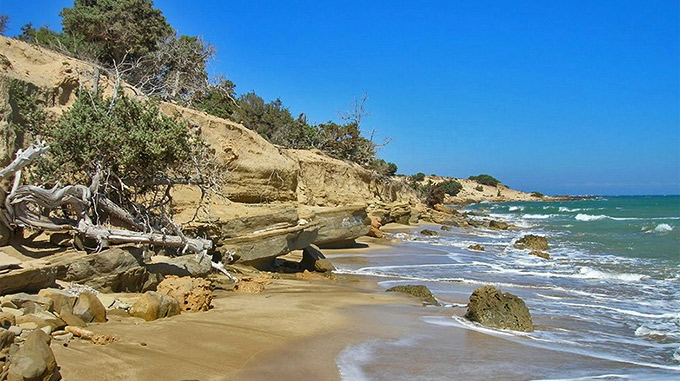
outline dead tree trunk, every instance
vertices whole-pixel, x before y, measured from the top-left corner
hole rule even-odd
[[[186,238],[173,223],[172,230],[177,233],[173,235],[158,231],[144,232],[146,226],[138,221],[128,212],[105,197],[95,195],[98,185],[98,175],[93,180],[93,184],[89,187],[82,185],[69,185],[59,188],[46,189],[31,185],[19,186],[22,169],[50,148],[42,144],[30,146],[27,150],[17,152],[16,159],[7,167],[0,171],[0,180],[15,174],[14,186],[4,202],[5,210],[3,222],[11,229],[17,226],[46,231],[73,231],[97,241],[100,249],[114,243],[134,243],[179,248],[183,253],[187,251],[210,257],[207,253],[212,247],[212,241],[200,238]],[[111,228],[94,224],[88,214],[95,200],[100,208],[139,231]],[[235,280],[221,265],[211,261],[213,267]],[[50,216],[50,211],[63,211],[64,217]]]

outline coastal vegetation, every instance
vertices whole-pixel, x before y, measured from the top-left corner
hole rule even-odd
[[[476,181],[478,184],[491,186],[494,187],[501,183],[501,182],[492,176],[487,174],[481,174],[476,176],[471,176],[467,179],[471,180]]]
[[[143,95],[197,109],[216,116],[238,122],[255,131],[273,144],[296,149],[318,149],[332,157],[353,162],[383,175],[390,176],[396,174],[397,166],[377,157],[377,151],[389,141],[374,141],[375,131],[363,132],[362,118],[369,114],[365,111],[366,95],[354,101],[349,111],[341,115],[339,121],[330,120],[322,123],[311,123],[303,112],[295,117],[279,98],[268,102],[253,91],[239,95],[235,92],[236,84],[222,76],[210,77],[206,69],[209,62],[214,58],[216,49],[198,36],[179,35],[169,24],[160,10],[155,8],[151,0],[103,0],[97,1],[75,0],[73,6],[61,10],[63,32],[58,32],[45,27],[34,28],[30,23],[23,27],[19,39],[55,50],[96,64],[133,86],[135,91],[140,91]]]

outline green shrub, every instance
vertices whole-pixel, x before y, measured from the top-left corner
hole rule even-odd
[[[421,172],[418,172],[417,174],[410,176],[411,181],[418,182],[423,181],[425,178],[425,174]]]
[[[443,203],[445,196],[444,191],[440,185],[431,186],[429,192],[425,201],[427,205],[431,208],[438,204]]]
[[[470,176],[469,179],[475,181],[479,184],[491,186],[496,187],[501,182],[492,176],[485,174],[481,174],[477,176]]]
[[[109,177],[128,184],[135,193],[143,193],[151,189],[154,181],[159,178],[193,176],[190,166],[192,155],[207,148],[203,141],[189,133],[186,125],[161,114],[156,104],[150,101],[138,101],[121,95],[116,101],[82,93],[76,100],[72,108],[65,112],[56,123],[46,126],[42,132],[50,147],[46,159],[41,161],[34,175],[43,183],[51,185],[57,182],[87,184],[99,167]]]
[[[461,183],[455,180],[447,180],[445,181],[440,183],[439,185],[441,186],[444,193],[452,196],[456,196],[462,189],[463,187]]]
[[[475,190],[481,192],[483,192],[484,189],[482,185],[477,185],[479,186],[475,187]]]
[[[546,196],[542,193],[537,191],[532,191],[530,195],[536,197],[538,197],[541,198]]]

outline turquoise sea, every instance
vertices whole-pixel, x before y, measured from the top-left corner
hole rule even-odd
[[[607,196],[575,201],[542,202],[483,203],[469,206],[466,210],[484,213],[493,219],[507,221],[522,229],[509,231],[456,229],[441,232],[440,237],[425,237],[416,232],[397,234],[399,250],[393,255],[387,253],[354,261],[343,262],[341,256],[335,260],[341,272],[377,276],[385,288],[399,284],[426,284],[441,301],[451,308],[450,316],[433,315],[422,319],[424,325],[458,328],[498,336],[535,348],[543,348],[606,362],[607,366],[601,369],[582,367],[575,363],[571,371],[537,372],[543,378],[599,377],[645,379],[671,378],[680,379],[680,196],[655,196],[611,197]],[[483,284],[493,284],[524,299],[532,314],[537,330],[527,334],[487,329],[462,319],[470,292]],[[526,234],[544,235],[549,239],[551,260],[545,260],[514,248],[512,243]],[[431,332],[419,337],[420,343],[413,346],[435,345],[437,334]],[[363,351],[379,358],[381,353],[390,351],[390,343]],[[483,252],[469,250],[468,245],[481,244],[487,249]],[[393,375],[397,379],[418,378],[417,374]],[[385,377],[365,371],[366,379]],[[362,369],[371,369],[368,360]]]

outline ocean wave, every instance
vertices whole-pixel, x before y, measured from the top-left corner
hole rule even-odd
[[[593,215],[580,213],[575,216],[575,220],[584,221],[595,221],[599,220],[608,219],[618,221],[625,221],[648,220],[676,220],[680,219],[680,217],[674,217],[676,216],[668,217],[646,217],[648,218],[642,217],[614,217],[606,215]]]
[[[560,215],[552,214],[524,214],[522,217],[526,219],[547,219],[557,217]]]
[[[581,208],[575,208],[559,207],[558,210],[560,212],[571,212],[582,211],[585,209]]]
[[[526,208],[523,206],[511,206],[507,209],[510,211],[522,211]]]
[[[635,329],[635,336],[641,337],[646,336],[655,339],[659,339],[663,340],[680,338],[680,332],[673,332],[651,329],[643,325]]]
[[[581,221],[593,221],[600,220],[608,218],[608,216],[604,215],[593,215],[578,213],[575,217],[576,220]]]
[[[633,281],[638,282],[648,278],[646,275],[630,273],[622,273],[608,272],[597,270],[587,267],[581,267],[579,270],[580,277],[588,279],[614,280],[629,281]]]
[[[581,303],[559,302],[555,302],[558,304],[568,305],[570,306],[602,309],[621,313],[622,314],[639,317],[645,318],[656,319],[663,319],[674,318],[676,319],[680,317],[680,313],[671,313],[653,314],[631,310],[619,308],[609,306],[590,304]]]
[[[664,223],[657,225],[653,230],[653,232],[658,233],[664,233],[669,232],[673,230],[673,228],[671,225]]]

